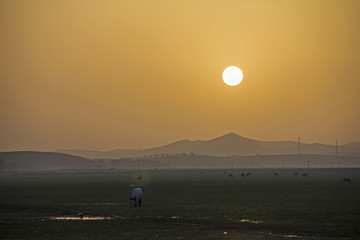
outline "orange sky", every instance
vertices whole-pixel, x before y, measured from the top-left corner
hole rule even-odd
[[[59,148],[75,148],[108,150],[116,148],[147,148],[183,139],[209,139],[232,131],[242,136],[264,140],[296,140],[299,135],[304,142],[317,142],[334,144],[336,139],[342,144],[360,140],[360,0],[309,0],[299,1],[277,0],[188,0],[175,1],[135,0],[130,1],[52,0],[0,0],[0,151],[23,150],[53,150]],[[236,87],[225,86],[221,77],[224,68],[231,65],[239,66],[244,74],[244,81]]]

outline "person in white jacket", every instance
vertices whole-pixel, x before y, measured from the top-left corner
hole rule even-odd
[[[139,188],[134,188],[132,191],[132,195],[130,199],[130,202],[131,206],[136,208],[138,206],[140,209],[142,206],[142,199],[144,191],[143,188],[141,188],[137,187]]]

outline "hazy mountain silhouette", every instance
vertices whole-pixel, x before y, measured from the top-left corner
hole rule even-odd
[[[242,156],[265,155],[273,155],[296,154],[298,153],[298,141],[262,141],[243,137],[234,133],[230,133],[207,141],[201,140],[192,141],[186,139],[162,146],[158,147],[141,150],[131,149],[121,149],[110,151],[69,150],[60,149],[55,151],[90,158],[98,158],[111,159],[162,154],[173,155],[182,153],[213,156],[226,156],[237,155]],[[302,154],[335,154],[335,147],[336,146],[316,143],[312,144],[301,143],[300,148]],[[355,142],[338,146],[338,153],[342,155],[360,155],[360,143]]]
[[[71,149],[58,149],[53,152],[65,153],[68,154],[82,157],[90,159],[114,159],[124,157],[133,157],[141,155],[141,151],[134,149],[119,149],[108,151],[91,150]]]
[[[32,171],[48,170],[71,169],[88,169],[93,167],[93,163],[87,159],[62,153],[46,152],[20,151],[22,152],[0,152],[0,158],[4,163],[4,170],[9,170]]]
[[[257,153],[261,152],[265,148],[260,145],[254,140],[242,137],[234,133],[230,133],[223,136],[218,137],[214,139],[206,141],[197,140],[197,141],[184,140],[180,141],[167,145],[155,148],[146,149],[142,152],[146,154],[165,153],[171,154],[182,153],[191,153],[202,155],[217,156],[240,155],[254,155],[255,151]]]

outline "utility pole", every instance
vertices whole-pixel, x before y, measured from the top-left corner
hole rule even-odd
[[[335,154],[337,159],[338,159],[338,167],[340,170],[341,165],[340,164],[340,159],[338,157],[338,142],[336,139],[336,150]]]
[[[310,165],[309,166],[310,161],[308,159],[307,161],[307,172],[309,175],[309,171]]]
[[[301,144],[300,139],[300,137],[298,137],[298,155],[302,154],[301,153],[300,144]]]
[[[336,139],[336,150],[335,155],[338,156],[338,141]]]

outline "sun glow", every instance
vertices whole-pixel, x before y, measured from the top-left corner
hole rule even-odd
[[[222,75],[223,80],[227,85],[231,86],[235,86],[239,84],[242,80],[243,78],[243,74],[241,70],[238,67],[234,66],[228,66],[224,71]]]

